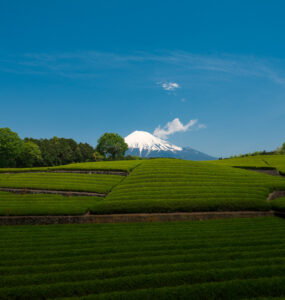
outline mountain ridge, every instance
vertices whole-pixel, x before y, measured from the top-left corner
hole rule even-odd
[[[133,155],[143,157],[162,157],[177,158],[189,160],[212,160],[216,159],[216,158],[201,152],[190,147],[180,147],[170,143],[155,136],[145,131],[134,131],[125,138],[125,142],[128,144],[129,148],[127,152],[128,155]]]

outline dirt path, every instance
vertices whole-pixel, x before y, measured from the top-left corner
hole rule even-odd
[[[19,188],[6,188],[0,187],[0,191],[13,192],[13,193],[22,194],[57,194],[65,196],[88,196],[105,197],[106,195],[107,194],[91,192],[71,191],[50,190],[40,189]]]
[[[282,175],[279,171],[275,169],[276,170],[270,169],[251,169],[249,170],[255,171],[259,173],[266,174],[274,176],[279,176],[284,177],[284,175]]]
[[[254,171],[260,173],[274,176],[278,176],[285,177],[285,175],[281,174],[277,169],[262,169],[246,167],[240,167],[236,166],[235,168],[246,169],[244,170]]]
[[[182,221],[198,221],[216,219],[241,218],[258,217],[264,217],[278,215],[272,211],[237,211],[235,212],[205,212],[161,213],[152,213],[148,214],[144,213],[132,214],[123,214],[101,215],[92,215],[88,214],[79,216],[0,216],[0,225],[39,225],[62,224],[79,224],[102,223],[123,223],[146,222],[159,222]]]
[[[276,199],[276,198],[285,197],[285,191],[281,191],[282,190],[278,191],[275,191],[269,194],[268,199],[267,197],[267,201],[270,201]]]

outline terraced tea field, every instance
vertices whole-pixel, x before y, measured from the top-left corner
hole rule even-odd
[[[114,185],[118,184],[122,180],[121,176],[112,175],[90,174],[57,173],[17,173],[13,174],[0,174],[0,187],[13,188],[20,188],[43,189],[55,190],[70,191],[81,191],[103,193],[108,193]]]
[[[238,167],[252,168],[261,169],[276,169],[280,171],[281,173],[285,174],[285,155],[259,155],[257,156],[252,156],[226,159],[214,161],[210,162],[217,165],[231,166]]]
[[[96,210],[92,213],[152,212],[191,211],[205,211],[266,210],[270,210],[270,204],[266,199],[270,192],[276,190],[285,190],[285,178],[266,175],[242,169],[214,165],[210,163],[183,161],[179,160],[159,159],[146,161],[137,168],[117,186],[112,191],[104,201],[96,204]]]
[[[19,215],[65,215],[82,215],[91,210],[94,209],[94,204],[98,201],[102,201],[102,197],[86,196],[64,196],[60,195],[38,194],[23,194],[21,195],[13,193],[5,192],[0,192],[0,215],[4,216]]]
[[[111,161],[97,162],[77,163],[60,166],[50,167],[23,168],[0,168],[0,173],[11,172],[16,172],[23,173],[21,172],[41,171],[45,171],[68,170],[95,170],[114,171],[118,171],[129,172],[136,167],[141,164],[142,161],[138,160],[131,160],[127,161]]]
[[[61,299],[65,298],[80,299],[229,299],[285,296],[285,220],[274,217],[252,219],[240,219],[194,222],[121,224],[28,226],[0,226],[0,299]]]
[[[283,211],[283,200],[266,201],[269,194],[274,191],[285,191],[285,177],[272,176],[225,165],[236,164],[230,160],[225,160],[214,162],[197,162],[169,159],[155,159],[153,160],[91,163],[70,165],[59,167],[55,170],[26,169],[22,170],[7,169],[0,171],[0,189],[5,190],[0,193],[0,215],[49,215],[72,214],[76,215],[88,212],[93,214],[174,212],[232,211],[255,210],[267,211],[271,209],[278,210],[278,205]],[[46,193],[57,192],[64,195],[48,195],[44,194],[34,195],[28,193],[38,192]],[[110,174],[93,174],[92,171],[105,171],[116,171]],[[16,188],[15,192],[23,191],[24,196],[6,192]],[[266,163],[259,157],[256,157],[256,166],[260,166],[261,162]],[[282,162],[279,158],[273,158],[274,164]],[[128,176],[121,176],[120,172],[129,172]],[[92,196],[105,196],[105,198],[91,197]],[[95,194],[84,196],[86,192]],[[78,192],[80,197],[73,194]],[[253,166],[253,158],[250,162]],[[72,173],[79,171],[84,173]],[[63,173],[58,173],[60,169]]]

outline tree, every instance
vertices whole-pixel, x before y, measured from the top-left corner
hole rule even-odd
[[[17,160],[17,167],[32,167],[35,165],[39,165],[42,159],[41,152],[39,146],[32,142],[26,142],[23,144],[23,148],[22,151],[19,156]]]
[[[92,161],[93,159],[94,148],[86,143],[79,143],[79,144],[72,139],[54,137],[50,139],[40,139],[26,138],[25,140],[26,142],[30,141],[38,145],[40,149],[42,157],[41,166],[52,166],[72,163],[75,162],[83,162]]]
[[[83,162],[90,161],[94,160],[94,155],[93,157],[94,152],[94,148],[90,145],[87,143],[79,143],[78,148],[81,154],[81,160],[79,160]]]
[[[96,161],[100,161],[104,160],[105,156],[100,153],[97,151],[96,150],[93,154],[93,160]]]
[[[18,134],[12,131],[8,128],[0,128],[0,167],[15,167],[16,165],[16,161],[23,149],[23,142],[18,135]]]
[[[280,149],[280,153],[285,154],[285,144],[284,142]]]
[[[96,148],[98,152],[105,156],[109,156],[108,155],[112,157],[112,159],[116,159],[124,156],[124,155],[128,148],[128,146],[125,142],[123,138],[119,135],[115,133],[106,133],[99,138],[97,148]]]

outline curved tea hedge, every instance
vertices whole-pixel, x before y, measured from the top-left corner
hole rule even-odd
[[[126,162],[127,167],[136,166],[127,177],[115,175],[64,173],[24,173],[0,174],[0,187],[13,188],[22,188],[94,192],[108,194],[105,199],[68,197],[40,195],[16,195],[8,193],[0,193],[0,214],[10,215],[39,214],[78,214],[89,211],[95,214],[128,213],[167,212],[224,211],[255,210],[265,210],[276,209],[277,205],[265,200],[270,192],[277,190],[285,190],[285,178],[263,174],[242,169],[225,166],[210,162],[196,162],[172,159],[153,159],[149,160],[138,161],[102,162],[99,169],[105,164],[115,166]],[[92,165],[100,163],[86,163],[85,169],[93,169]],[[84,164],[78,164],[78,169],[84,169]],[[281,201],[278,207],[283,206]]]
[[[272,217],[253,219],[239,219],[196,222],[121,224],[28,226],[0,226],[0,299],[60,299],[64,298],[81,299],[234,299],[260,297],[285,297],[285,220]]]
[[[11,172],[17,172],[22,173],[20,172],[42,171],[66,170],[86,170],[93,171],[91,170],[97,171],[95,170],[110,171],[118,171],[129,172],[140,164],[141,164],[142,161],[138,160],[131,160],[127,161],[110,161],[98,162],[76,163],[66,165],[51,167],[46,167],[24,168],[0,168],[0,173]]]
[[[117,184],[122,180],[121,176],[112,175],[90,174],[62,173],[15,173],[11,174],[0,174],[0,187],[15,188],[47,189],[52,190],[75,191],[82,191],[102,193],[108,193],[111,189],[111,188]]]
[[[84,196],[63,196],[59,195],[39,194],[22,194],[22,195],[6,192],[0,192],[0,215],[8,216],[23,215],[82,215],[89,211],[93,208],[95,202],[102,201],[102,197]]]
[[[214,161],[210,162],[217,165],[221,165],[238,167],[262,169],[276,169],[280,171],[281,173],[285,174],[285,155],[256,155],[258,156],[239,157]]]
[[[261,174],[246,170],[224,166],[220,166],[210,163],[188,161],[169,159],[158,159],[145,161],[117,186],[113,188],[110,194],[106,197],[104,201],[96,204],[93,213],[112,213],[135,212],[162,212],[185,211],[222,211],[253,210],[270,210],[270,203],[266,201],[268,195],[271,191],[278,190],[285,190],[285,179],[280,177]]]

